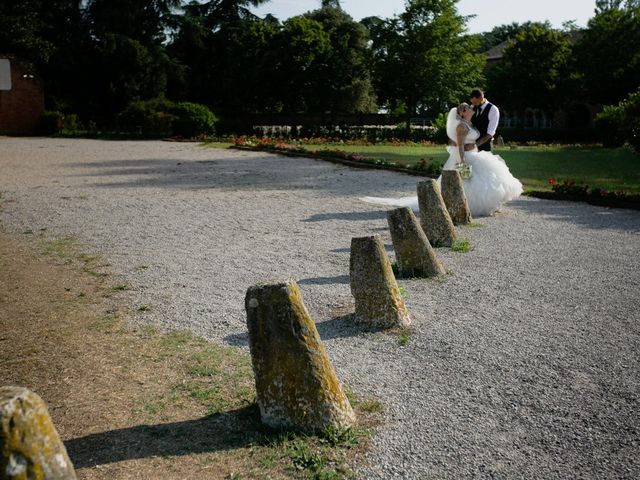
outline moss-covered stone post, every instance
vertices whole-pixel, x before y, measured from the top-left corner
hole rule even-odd
[[[435,180],[431,179],[419,183],[417,189],[420,212],[420,221],[422,228],[433,247],[450,247],[456,239],[456,231],[441,194],[440,188]]]
[[[458,170],[444,170],[442,173],[442,196],[452,221],[454,225],[466,225],[471,223],[472,219],[466,196],[464,190],[463,181]]]
[[[410,208],[406,207],[386,212],[396,256],[396,261],[399,277],[432,277],[446,272],[436,255],[417,219]]]
[[[357,323],[363,323],[376,328],[384,328],[405,327],[410,324],[410,317],[393,273],[392,267],[380,235],[368,236],[370,237],[353,238],[351,245],[350,270],[350,279],[351,291],[355,299],[355,315]]]
[[[50,417],[44,401],[36,394],[25,388],[8,386],[0,388],[0,479],[13,480],[75,480],[76,477],[72,463]]]
[[[303,302],[297,282],[289,281],[284,283],[255,285],[248,289],[245,301],[250,348],[255,376],[258,403],[263,423],[275,428],[292,428],[310,432],[323,430],[328,427],[347,428],[355,424],[355,415],[331,364],[315,326]]]

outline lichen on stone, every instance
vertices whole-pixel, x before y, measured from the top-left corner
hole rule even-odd
[[[256,383],[257,399],[263,423],[276,428],[294,428],[306,431],[321,431],[328,427],[347,428],[355,424],[355,415],[331,364],[315,326],[303,302],[299,288],[294,281],[277,284],[259,284],[248,289],[245,302],[252,360]]]
[[[433,247],[451,246],[456,239],[456,231],[442,196],[440,188],[435,180],[431,179],[419,183],[417,189],[420,212],[420,223],[422,228]]]
[[[60,438],[51,420],[46,406],[40,397],[27,389],[19,387],[0,387],[0,468],[1,478],[9,480],[72,480],[76,478],[72,463]]]
[[[370,237],[353,238],[351,243],[350,276],[351,291],[355,300],[355,317],[357,322],[366,324],[375,328],[391,328],[408,326],[411,321],[399,288],[394,276],[392,267],[385,250],[382,240],[378,234]]]

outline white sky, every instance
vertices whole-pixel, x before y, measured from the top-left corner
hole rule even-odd
[[[478,15],[468,25],[470,33],[476,33],[491,30],[494,26],[513,22],[538,21],[550,20],[554,26],[560,26],[566,20],[576,20],[579,25],[584,26],[589,18],[593,16],[595,8],[595,0],[460,0],[457,7],[463,15]],[[357,20],[372,15],[384,17],[389,17],[404,10],[404,0],[342,0],[342,8]],[[260,16],[271,13],[282,20],[320,7],[321,0],[272,0],[253,11]]]

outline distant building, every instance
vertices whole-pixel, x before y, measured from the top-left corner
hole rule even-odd
[[[0,55],[0,135],[32,135],[38,133],[45,108],[44,103],[44,93],[42,81],[26,68],[18,63],[12,61],[4,56]]]

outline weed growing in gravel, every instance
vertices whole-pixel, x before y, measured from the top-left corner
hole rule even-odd
[[[479,228],[484,227],[484,225],[478,222],[473,221],[468,224],[465,226],[472,228]]]
[[[471,246],[469,241],[465,240],[457,240],[452,244],[451,249],[452,251],[460,253],[467,253],[471,251]]]
[[[139,312],[147,312],[151,310],[151,306],[149,305],[141,305],[138,309]]]
[[[409,343],[410,337],[408,332],[406,331],[405,331],[400,334],[400,338],[399,342],[401,346],[405,346]]]
[[[67,236],[60,239],[44,242],[44,255],[51,256],[57,256],[63,258],[69,258],[73,254],[74,250],[77,246],[77,240],[72,236]]]
[[[129,285],[125,284],[118,284],[113,286],[112,286],[111,290],[115,292],[124,291],[126,291],[130,289]]]
[[[31,229],[27,229],[23,231],[23,234],[26,235],[33,235],[33,230]]]

